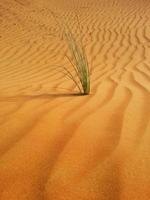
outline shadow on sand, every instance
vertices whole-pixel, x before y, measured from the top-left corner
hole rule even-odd
[[[2,96],[0,97],[0,101],[9,101],[24,100],[39,99],[47,99],[56,98],[69,97],[82,96],[86,96],[86,94],[78,93],[54,93],[50,94],[46,94],[32,95],[23,95],[7,96]]]

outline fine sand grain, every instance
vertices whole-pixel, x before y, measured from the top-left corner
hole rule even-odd
[[[144,0],[50,0],[0,0],[0,7],[0,200],[150,200],[150,0]],[[78,91],[73,82],[68,79],[53,66],[64,66],[71,70],[70,64],[64,56],[69,53],[60,28],[53,17],[51,11],[55,12],[57,18],[61,23],[66,22],[78,39],[82,37],[91,70],[91,94],[87,96],[72,95]],[[79,30],[75,15],[78,14],[82,33]]]

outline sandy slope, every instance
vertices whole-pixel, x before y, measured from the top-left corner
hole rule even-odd
[[[45,0],[28,0],[0,0],[0,7],[0,200],[150,200],[150,91],[150,0],[87,0],[77,1],[69,0]],[[77,91],[72,82],[51,67],[55,65],[63,65],[71,67],[64,56],[68,51],[58,26],[51,15],[50,10],[55,11],[59,17],[67,22],[77,36],[79,32],[74,16],[75,11],[79,15],[82,28],[82,35],[91,67],[91,78],[92,90],[90,96],[72,96],[67,94]]]

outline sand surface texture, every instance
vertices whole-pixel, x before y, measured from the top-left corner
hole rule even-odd
[[[150,0],[82,0],[73,2],[73,0],[0,0],[0,200],[150,200]],[[59,26],[53,18],[51,11],[55,12],[60,22],[65,21],[77,37],[82,37],[91,69],[91,94],[87,96],[76,96],[70,95],[78,91],[73,82],[66,78],[62,72],[54,66],[64,66],[71,70],[70,64],[65,57],[69,52],[65,41]],[[80,20],[81,31],[80,33],[76,19],[76,12]]]

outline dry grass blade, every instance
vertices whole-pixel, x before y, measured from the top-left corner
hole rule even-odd
[[[52,12],[51,12],[53,17],[54,17],[59,27],[61,27],[62,30],[66,40],[71,56],[71,58],[67,56],[66,57],[70,63],[74,70],[76,75],[74,78],[74,74],[71,73],[68,69],[63,67],[65,71],[66,73],[67,71],[67,76],[73,81],[78,88],[81,94],[86,95],[90,93],[90,80],[89,65],[85,51],[84,47],[83,46],[82,41],[79,42],[78,43],[76,38],[70,29],[65,23],[61,24],[59,20],[58,21],[56,15]],[[78,26],[81,34],[81,30],[78,15],[77,17]],[[76,79],[77,77],[80,83],[80,85]]]
[[[90,92],[90,77],[88,61],[86,56],[85,51],[82,45],[82,43],[80,44],[78,44],[74,36],[69,28],[67,26],[67,31],[65,33],[66,39],[68,46],[69,49],[73,60],[68,59],[75,71],[80,81],[82,88],[82,93],[85,94],[89,94]]]

